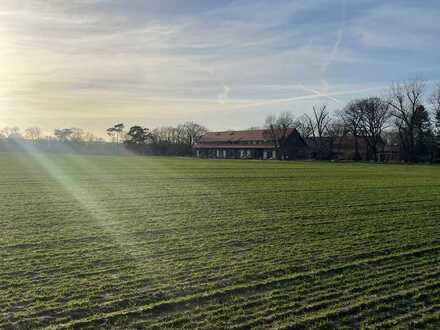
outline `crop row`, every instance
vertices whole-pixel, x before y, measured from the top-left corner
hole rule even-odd
[[[2,235],[0,239],[0,328],[70,327],[207,328],[235,328],[392,327],[434,327],[439,324],[440,234],[440,174],[437,168],[425,166],[379,166],[360,164],[293,163],[232,161],[218,162],[160,158],[0,155],[0,200]]]

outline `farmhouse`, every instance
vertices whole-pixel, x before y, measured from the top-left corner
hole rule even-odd
[[[285,159],[289,160],[300,159],[316,159],[355,160],[355,139],[348,135],[332,137],[312,137],[304,138],[299,134],[295,128],[288,128],[286,135],[274,133],[278,136],[285,136],[285,141],[284,148],[280,148],[274,141],[273,135],[270,130],[263,129],[235,131],[209,132],[204,135],[193,147],[196,156],[200,158],[246,159]],[[395,161],[400,159],[400,150],[399,146],[382,140],[377,146],[377,153],[376,158],[380,161]],[[367,137],[363,136],[359,136],[357,140],[358,150],[358,160],[370,160],[375,158],[367,142]]]
[[[305,142],[294,128],[289,128],[285,134],[286,140],[285,147],[281,156],[279,153],[280,148],[277,148],[270,130],[261,129],[255,130],[230,131],[216,132],[209,132],[202,137],[197,144],[193,145],[197,157],[204,158],[246,159],[274,159],[278,158],[289,159],[293,159],[304,158],[306,146]]]

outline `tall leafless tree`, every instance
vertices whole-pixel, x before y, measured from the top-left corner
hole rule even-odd
[[[99,142],[104,142],[104,140],[102,138],[98,137],[91,132],[85,132],[83,137],[84,141],[88,143]]]
[[[361,116],[359,127],[362,133],[366,138],[369,149],[372,156],[375,161],[379,161],[379,151],[378,146],[383,143],[383,137],[382,137],[384,130],[387,126],[391,115],[389,103],[377,97],[371,97],[369,98],[363,99],[357,102],[357,106]]]
[[[165,126],[154,129],[151,133],[155,136],[156,142],[173,143],[184,143],[181,141],[179,141],[179,138],[178,129],[174,127],[168,126]]]
[[[275,147],[278,160],[284,159],[286,156],[286,151],[289,134],[290,130],[294,127],[294,116],[289,112],[284,112],[276,116],[272,115],[267,117],[265,123],[265,127],[269,133],[269,137],[272,141]]]
[[[312,116],[306,115],[306,120],[308,126],[311,131],[312,141],[313,146],[316,151],[318,159],[324,159],[329,157],[331,150],[329,150],[330,144],[329,146],[328,132],[329,126],[331,122],[331,117],[326,104],[318,106],[313,106],[313,112]]]
[[[352,134],[353,138],[354,146],[354,155],[353,160],[359,160],[362,158],[359,151],[359,136],[361,132],[361,126],[362,114],[358,106],[359,100],[356,100],[349,102],[339,114],[348,132]]]
[[[390,89],[388,99],[388,103],[391,109],[391,114],[395,119],[395,123],[399,131],[400,138],[403,151],[404,160],[411,161],[415,161],[416,159],[415,151],[416,131],[418,112],[421,106],[423,106],[423,99],[425,91],[425,83],[422,81],[410,81],[400,84],[394,84]]]
[[[323,105],[317,106],[313,106],[313,120],[311,121],[313,129],[313,133],[317,136],[320,137],[324,137],[331,121],[330,113],[328,112],[326,103]]]
[[[41,129],[38,127],[30,127],[26,129],[25,130],[25,138],[30,139],[33,143],[37,143],[40,140],[41,136]]]
[[[15,126],[16,127],[4,127],[2,130],[2,134],[5,138],[12,139],[18,139],[22,138],[22,135],[20,133],[20,128]]]
[[[72,133],[70,137],[70,139],[73,143],[74,142],[80,143],[85,141],[85,133],[83,129],[79,128],[72,128]]]
[[[294,125],[299,134],[306,140],[312,136],[313,136],[313,126],[312,126],[308,116],[304,114],[303,113],[296,121],[295,119]]]
[[[185,144],[189,146],[191,146],[196,143],[197,143],[200,138],[205,134],[206,134],[208,130],[203,126],[194,122],[187,122],[183,124],[182,124],[177,127],[177,133],[179,137],[180,140]]]
[[[326,151],[327,158],[331,158],[335,156],[333,154],[335,146],[342,144],[348,133],[347,127],[342,120],[337,118],[333,118],[329,123],[327,127],[326,134],[326,142],[325,147],[327,148]]]

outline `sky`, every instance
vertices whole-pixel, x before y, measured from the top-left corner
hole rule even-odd
[[[440,79],[440,22],[440,2],[436,0],[413,1],[343,0],[277,1],[212,0],[0,0],[0,126],[38,126],[48,133],[55,128],[79,127],[103,136],[106,128],[122,121],[127,126],[136,124],[152,128],[193,120],[213,130],[240,129],[263,125],[266,115],[289,111],[298,116],[311,111],[312,106],[325,103],[333,110],[342,108],[349,99],[373,95],[381,95],[391,83],[412,79],[424,79],[430,84]]]

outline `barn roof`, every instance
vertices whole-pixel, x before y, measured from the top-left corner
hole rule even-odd
[[[260,144],[254,145],[248,144],[250,145],[236,144],[202,144],[198,143],[194,145],[195,150],[196,149],[209,149],[213,148],[228,149],[274,149],[274,145],[272,144]]]
[[[257,130],[248,130],[234,131],[212,132],[208,132],[199,140],[199,144],[204,143],[230,143],[244,141],[267,141],[271,139],[270,130],[262,129]],[[289,128],[287,134],[290,135],[296,131],[294,128]]]

